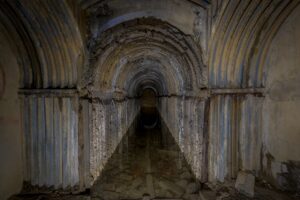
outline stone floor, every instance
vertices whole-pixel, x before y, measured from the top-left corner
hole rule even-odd
[[[127,144],[120,144],[114,155],[110,159],[98,180],[91,189],[92,198],[108,200],[121,199],[138,199],[148,195],[151,198],[175,198],[192,199],[193,194],[197,194],[200,188],[200,184],[196,180],[182,154],[170,135],[167,133],[162,134],[159,129],[140,131],[128,137]],[[128,146],[128,148],[124,148],[124,146]]]

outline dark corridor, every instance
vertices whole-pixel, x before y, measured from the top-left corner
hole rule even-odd
[[[131,127],[106,165],[100,176],[90,191],[93,198],[100,198],[105,200],[122,199],[139,199],[148,197],[153,198],[192,199],[193,194],[198,193],[200,187],[193,175],[186,161],[165,125],[160,122],[159,118],[155,118],[155,114],[148,116],[141,113],[132,127]],[[152,129],[146,126],[152,124],[147,122],[156,122]]]

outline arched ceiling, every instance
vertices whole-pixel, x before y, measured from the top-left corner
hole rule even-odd
[[[245,0],[241,1],[175,0],[131,0],[127,1],[119,0],[91,0],[61,1],[54,3],[50,1],[23,1],[14,0],[0,2],[0,30],[9,37],[20,66],[21,72],[20,88],[86,88],[103,92],[121,91],[129,95],[134,95],[138,89],[144,87],[148,84],[156,87],[161,95],[181,95],[191,92],[195,93],[202,88],[263,88],[266,75],[264,61],[270,44],[280,26],[293,9],[299,4],[299,0],[273,0],[259,1]],[[85,16],[79,19],[76,15]]]
[[[91,50],[91,65],[86,71],[84,83],[90,91],[98,91],[108,94],[117,91],[121,91],[126,95],[130,97],[137,95],[140,88],[150,85],[155,88],[159,95],[183,95],[189,92],[193,92],[197,93],[201,88],[207,87],[206,72],[206,68],[201,59],[202,53],[199,46],[194,41],[192,37],[181,32],[180,30],[166,22],[152,18],[141,18],[129,21],[120,24],[102,33],[95,43]]]
[[[266,76],[266,71],[264,61],[270,45],[273,39],[275,34],[283,22],[292,11],[292,10],[298,6],[300,1],[296,0],[267,0],[261,1],[245,0],[239,1],[223,1],[218,6],[217,13],[213,19],[209,55],[209,84],[211,88],[263,88]]]
[[[76,88],[78,77],[81,72],[81,66],[83,65],[84,47],[81,36],[72,13],[65,1],[61,1],[57,4],[50,1],[29,1],[31,0],[18,1],[13,0],[11,1],[0,1],[0,23],[1,31],[5,33],[10,38],[10,42],[19,60],[18,60],[21,70],[20,88]]]

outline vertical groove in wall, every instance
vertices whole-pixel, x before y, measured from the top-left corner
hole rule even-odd
[[[210,128],[209,132],[210,136],[209,143],[209,181],[223,181],[227,178],[235,178],[238,171],[241,170],[247,170],[255,172],[259,171],[259,156],[261,145],[261,128],[260,126],[262,103],[263,98],[252,95],[220,95],[211,97],[210,110]]]
[[[37,122],[38,124],[37,117],[37,98],[34,96],[33,95],[30,99],[30,117],[29,115],[30,123],[29,127],[30,125],[31,134],[30,143],[27,144],[31,146],[30,152],[31,156],[30,157],[31,163],[30,161],[31,175],[31,183],[34,185],[38,185],[38,172],[39,170],[37,160],[38,162],[38,151],[37,147],[38,143],[37,132]]]
[[[53,133],[53,123],[54,119],[53,112],[53,98],[51,97],[47,97],[49,98],[45,98],[46,110],[45,109],[46,115],[46,131],[47,129],[46,136],[46,160],[46,174],[49,179],[46,185],[48,186],[48,187],[53,185],[54,183],[53,179],[54,177],[53,171],[54,167],[54,160],[53,158],[55,154],[54,155],[54,150],[53,146],[55,141],[54,142]]]
[[[41,187],[44,186],[49,187],[54,186],[54,188],[70,188],[78,184],[79,181],[78,168],[78,106],[77,99],[72,97],[51,97],[30,95],[22,97],[23,102],[22,104],[24,116],[23,125],[24,129],[25,153],[25,157],[26,181],[29,181],[33,185]]]
[[[30,104],[29,99],[25,96],[23,97],[21,97],[21,101],[22,121],[22,126],[24,131],[23,138],[23,158],[24,180],[28,182],[31,181],[31,167],[30,169],[31,163],[31,139],[30,124],[30,120],[28,116],[26,115],[30,115]]]
[[[80,190],[82,190],[85,188],[89,188],[91,180],[90,179],[90,158],[91,154],[90,147],[90,139],[91,127],[90,129],[91,123],[91,111],[92,107],[88,100],[89,99],[80,99],[80,108],[81,106],[80,113],[80,117],[78,123],[79,125],[78,136],[79,134],[78,141],[79,150],[78,155],[80,164],[79,165],[79,172]]]
[[[54,128],[55,148],[55,162],[54,160],[55,166],[54,171],[53,171],[55,175],[54,185],[56,189],[62,186],[62,141],[62,131],[61,133],[62,125],[62,120],[61,109],[62,105],[61,104],[62,100],[57,98],[54,98],[54,114],[55,112],[54,121]]]
[[[62,172],[63,176],[62,183],[63,188],[66,188],[67,186],[68,181],[67,180],[68,164],[68,157],[67,153],[68,143],[68,132],[70,132],[66,129],[68,129],[68,117],[67,119],[68,113],[68,107],[65,100],[66,99],[62,99],[62,137],[62,148],[63,146],[62,153]]]

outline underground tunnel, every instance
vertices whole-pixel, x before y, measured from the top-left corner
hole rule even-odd
[[[190,200],[190,195],[197,193],[200,189],[200,182],[198,182],[184,157],[174,139],[170,133],[166,125],[162,122],[156,107],[158,101],[155,90],[151,88],[145,88],[138,97],[140,106],[140,111],[128,131],[124,136],[114,152],[105,165],[100,175],[92,187],[90,192],[92,197],[98,197],[106,199],[115,199],[164,198],[174,199],[183,197]]]
[[[168,116],[170,111],[164,109],[176,109],[177,104],[196,102],[200,103],[199,112],[204,104],[204,98],[193,97],[193,90],[198,91],[208,83],[203,79],[196,79],[195,75],[199,74],[202,78],[206,71],[201,59],[197,54],[201,51],[194,42],[170,24],[153,18],[127,22],[115,27],[104,33],[96,46],[102,46],[101,52],[97,52],[95,64],[101,71],[94,70],[94,82],[89,86],[91,91],[108,91],[105,95],[112,95],[115,99],[99,101],[96,98],[92,105],[92,109],[96,112],[94,127],[95,138],[90,140],[91,143],[100,142],[95,144],[96,148],[102,146],[101,141],[106,142],[107,152],[104,156],[103,150],[95,150],[95,159],[100,163],[95,165],[95,177],[91,192],[92,196],[114,199],[114,198],[127,199],[143,198],[147,196],[151,198],[182,198],[190,199],[190,195],[197,193],[200,188],[201,170],[200,166],[190,165],[180,150],[189,144],[183,142],[181,134],[177,132],[184,121],[183,113],[179,111],[175,116]],[[108,109],[112,112],[118,112],[118,105],[131,113],[130,120],[127,126],[133,128],[133,133],[117,133],[124,130],[118,130],[122,124],[127,123],[128,115],[123,120],[122,116],[112,114],[109,123],[111,127],[106,134],[115,134],[115,138],[110,143],[97,134],[105,131],[98,130],[107,127],[99,124],[106,113],[101,109]],[[198,151],[187,154],[191,160],[194,155],[201,156],[199,150],[205,147],[199,144],[201,136],[196,138],[189,138],[190,143],[198,143]],[[106,45],[107,37],[111,37],[116,33],[115,39],[119,41],[116,46]],[[188,45],[187,54],[179,57],[179,52]],[[190,102],[183,97],[185,92],[189,93]],[[169,126],[179,128],[172,133],[169,129]],[[124,153],[124,139],[127,144],[127,153]],[[170,38],[162,45],[160,41],[164,38]],[[114,173],[110,169],[117,171],[115,176],[110,175]],[[105,157],[98,160],[100,153]],[[175,141],[177,135],[179,146]],[[100,170],[96,168],[100,164]],[[127,178],[127,184],[123,183]]]
[[[158,116],[157,105],[157,99],[155,90],[149,88],[142,90],[140,97],[140,107],[141,107],[139,119],[139,123],[140,129],[152,129],[157,127],[160,126],[159,115]]]
[[[20,200],[25,199],[36,200],[40,199],[145,200],[207,200],[266,199],[283,200],[298,199],[300,192],[300,126],[299,120],[300,100],[300,55],[299,40],[300,0],[266,0],[262,1],[240,0],[87,0],[0,0],[0,199]]]

